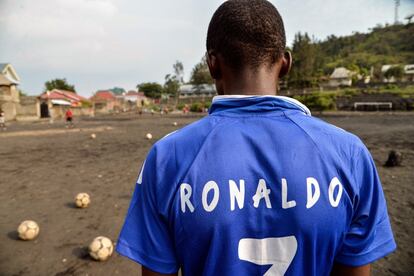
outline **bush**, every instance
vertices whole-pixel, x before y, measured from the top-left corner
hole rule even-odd
[[[193,112],[203,112],[203,104],[201,103],[195,102],[197,103],[193,103],[190,108],[190,111]]]
[[[387,84],[385,87],[385,89],[390,90],[394,90],[399,88],[397,85],[393,84]]]
[[[360,92],[356,90],[352,89],[345,89],[343,95],[344,93],[344,96],[348,97],[352,97],[357,95],[361,93]]]
[[[316,93],[314,94],[298,96],[293,97],[298,100],[307,106],[309,109],[314,110],[322,111],[325,110],[335,110],[336,108],[336,97],[334,94]]]
[[[184,108],[185,104],[183,103],[178,103],[177,106],[177,110],[182,110]]]

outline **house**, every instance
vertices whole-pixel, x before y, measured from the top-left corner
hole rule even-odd
[[[386,78],[384,75],[387,71],[393,67],[397,66],[399,66],[395,64],[391,65],[389,64],[387,65],[382,65],[381,68],[381,73],[383,77],[382,82],[387,83],[393,83],[397,81],[395,77],[393,76],[389,77],[391,78]]]
[[[68,91],[59,89],[52,89],[54,90],[44,92],[39,96],[40,104],[40,116],[43,118],[51,117],[52,118],[58,118],[63,117],[65,112],[66,112],[67,108],[73,108],[74,114],[77,115],[83,115],[88,112],[86,110],[82,110],[82,107],[90,101],[87,98],[83,97],[72,91]]]
[[[414,64],[403,65],[397,64],[389,64],[387,65],[383,65],[381,68],[381,72],[383,76],[383,80],[381,80],[385,83],[394,83],[398,81],[403,82],[414,82]],[[393,76],[389,77],[385,77],[387,71],[392,68],[394,67],[398,67],[400,66],[402,68],[403,72],[402,77],[397,79],[397,78]]]
[[[138,107],[141,107],[150,103],[149,99],[144,95],[144,92],[138,92],[133,90],[129,90],[124,96],[125,101],[128,103],[136,103],[134,104]]]
[[[216,95],[217,94],[216,90],[215,85],[211,84],[206,84],[196,85],[186,84],[181,86],[179,90],[180,96],[180,98],[195,97],[212,97]]]
[[[404,73],[403,80],[401,81],[408,82],[414,82],[414,64],[404,65]]]
[[[19,91],[17,87],[20,81],[20,79],[12,65],[9,63],[0,63],[0,108],[5,114],[6,120],[12,120],[16,119],[18,106],[20,101]]]
[[[99,112],[103,113],[112,112],[119,108],[120,107],[119,100],[113,92],[108,90],[100,90],[95,93],[90,99],[94,108],[95,112]]]
[[[334,69],[333,73],[330,75],[328,84],[332,87],[349,86],[353,85],[352,84],[352,78],[356,73],[349,70],[344,67],[339,67]]]

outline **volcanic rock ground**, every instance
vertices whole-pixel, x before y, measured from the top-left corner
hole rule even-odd
[[[200,117],[173,115],[168,116],[123,114],[79,119],[74,129],[66,130],[62,121],[50,124],[46,121],[31,123],[12,123],[6,132],[0,132],[0,275],[140,275],[139,266],[115,253],[107,262],[100,263],[91,260],[84,249],[95,236],[104,235],[116,241],[126,213],[140,166],[152,144],[166,134],[190,123]],[[373,275],[414,275],[414,231],[413,224],[414,196],[414,113],[399,113],[395,114],[381,113],[339,113],[318,115],[323,119],[358,135],[368,146],[377,165],[388,204],[388,209],[398,246],[397,251],[373,264]],[[40,224],[40,235],[35,241],[27,242],[18,240],[15,230],[20,222],[31,218]],[[399,150],[403,155],[403,163],[401,167],[387,168],[383,166],[390,150]],[[88,209],[74,209],[73,200],[78,191],[91,194],[92,203]],[[147,132],[152,133],[154,140],[144,139]],[[96,139],[91,138],[92,133],[96,133]],[[172,126],[176,120],[178,126]]]

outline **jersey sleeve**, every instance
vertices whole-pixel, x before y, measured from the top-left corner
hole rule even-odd
[[[357,191],[353,206],[353,216],[341,248],[335,259],[336,262],[346,265],[353,266],[361,266],[371,263],[395,250],[396,246],[391,228],[387,210],[386,202],[379,177],[373,160],[367,148],[363,144],[356,161],[354,169],[355,183]]]
[[[157,195],[157,188],[158,182],[157,171],[163,171],[163,168],[157,167],[156,156],[155,150],[152,149],[143,164],[136,184],[135,189],[125,221],[119,237],[116,250],[120,254],[127,257],[156,272],[165,274],[176,273],[179,269],[173,248],[173,244],[165,218],[158,212]]]

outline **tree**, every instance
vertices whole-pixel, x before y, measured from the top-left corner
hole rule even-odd
[[[174,75],[178,82],[181,84],[184,82],[183,78],[184,72],[184,68],[183,63],[177,60],[175,64],[173,66],[174,71]]]
[[[155,82],[145,82],[147,83],[142,83],[138,85],[137,86],[138,90],[145,93],[143,94],[147,97],[155,99],[156,98],[160,98],[163,91],[163,87],[159,84]]]
[[[179,94],[178,96],[180,86],[180,82],[177,78],[177,76],[168,74],[165,77],[165,82],[163,90],[164,93],[172,96],[176,98],[179,96]]]
[[[404,68],[401,66],[393,66],[387,70],[384,74],[384,76],[388,79],[392,78],[393,76],[396,80],[400,80],[403,77],[404,73]]]
[[[177,60],[173,65],[173,69],[174,73],[172,74],[167,74],[165,77],[165,81],[163,89],[166,96],[173,96],[175,99],[175,106],[177,105],[179,96],[179,90],[184,81],[183,78],[184,72],[184,68],[183,63]]]
[[[190,80],[190,83],[197,86],[199,85],[206,84],[212,84],[215,82],[214,81],[210,75],[206,59],[206,57],[203,57],[201,61],[197,64],[193,68]]]
[[[44,91],[50,91],[54,89],[58,89],[62,90],[71,91],[76,93],[75,86],[70,84],[67,82],[66,78],[61,79],[57,78],[46,82]]]
[[[318,49],[316,45],[311,40],[307,33],[301,34],[300,32],[295,35],[292,48],[293,62],[292,70],[289,76],[289,82],[295,86],[302,87],[307,87],[312,86],[315,77],[320,66],[316,58],[317,53]]]
[[[112,91],[115,95],[121,95],[127,91],[123,88],[119,87],[115,87],[111,89],[108,90]]]
[[[28,96],[27,95],[23,90],[19,89],[18,88],[18,92],[20,97],[24,96]]]

